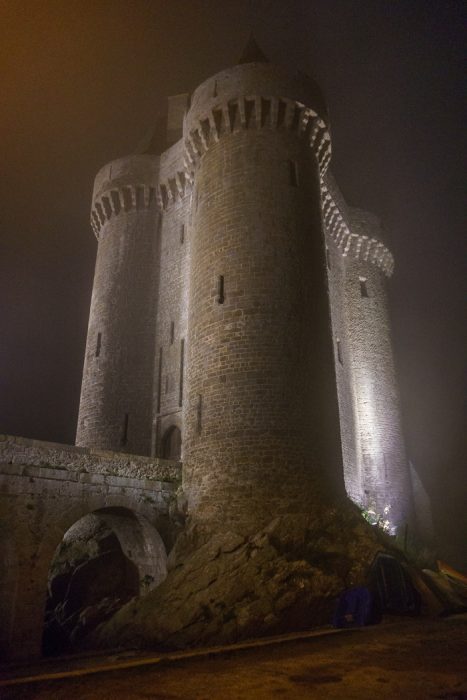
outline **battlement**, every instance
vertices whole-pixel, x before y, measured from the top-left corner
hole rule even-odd
[[[295,100],[259,95],[250,95],[235,98],[223,103],[218,102],[199,116],[196,120],[190,119],[190,131],[185,137],[187,170],[192,170],[211,144],[216,142],[224,135],[247,129],[284,129],[295,133],[308,142],[315,153],[322,173],[326,171],[331,158],[331,142],[327,126],[314,110]]]
[[[311,78],[301,73],[291,74],[279,67],[268,63],[245,63],[221,72],[205,81],[194,91],[189,109],[184,122],[184,135],[186,150],[186,169],[191,171],[211,144],[217,142],[221,136],[247,129],[284,129],[295,133],[309,142],[316,155],[322,174],[326,171],[331,155],[331,141],[329,133],[327,111],[321,91]]]
[[[98,240],[104,225],[113,217],[117,216],[122,212],[127,212],[137,209],[149,208],[157,196],[157,189],[159,169],[159,158],[151,155],[139,154],[115,160],[105,165],[98,173],[95,179],[91,212],[91,226]]]
[[[183,198],[191,188],[192,182],[191,173],[184,167],[184,147],[183,140],[180,139],[162,154],[160,160],[160,168],[158,194],[159,205],[164,211],[171,204]]]
[[[381,269],[388,278],[392,275],[394,268],[394,257],[382,241],[358,231],[359,227],[364,231],[365,227],[358,226],[358,219],[352,222],[356,225],[349,228],[349,213],[343,211],[342,203],[337,204],[334,197],[332,184],[327,180],[322,180],[322,205],[323,217],[327,231],[342,255],[365,261],[375,265]]]
[[[112,189],[94,200],[91,211],[91,226],[93,231],[98,239],[100,235],[102,227],[114,216],[119,215],[122,211],[126,212],[137,209],[149,208],[151,204],[156,198],[157,189],[143,184],[136,184],[134,185],[127,185],[118,189]]]

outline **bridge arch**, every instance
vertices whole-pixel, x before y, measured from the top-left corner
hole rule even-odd
[[[46,603],[42,649],[44,655],[72,651],[91,630],[113,614],[131,598],[145,594],[161,583],[167,575],[167,552],[161,537],[156,528],[143,516],[127,508],[115,506],[98,509],[83,516],[66,531],[51,560],[48,574]]]
[[[44,443],[8,436],[0,445],[0,553],[6,566],[0,567],[0,659],[32,659],[40,656],[50,564],[66,532],[84,516],[99,512],[99,517],[111,525],[123,553],[137,572],[137,595],[151,589],[164,574],[166,552],[170,551],[176,532],[169,515],[169,505],[179,484],[181,473],[180,465],[161,460],[114,453],[92,453],[87,449]],[[149,561],[157,550],[161,568],[154,573]]]

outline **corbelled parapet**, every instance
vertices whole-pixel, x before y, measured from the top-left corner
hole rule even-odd
[[[352,257],[356,259],[369,262],[382,269],[388,278],[392,275],[394,268],[394,260],[393,255],[381,239],[380,233],[382,229],[374,216],[367,228],[361,227],[358,231],[356,226],[351,229],[348,224],[348,217],[344,202],[339,200],[335,184],[329,172],[322,180],[322,203],[323,217],[328,235],[330,236],[343,256]],[[367,235],[370,230],[372,235]]]
[[[281,68],[270,63],[246,63],[221,72],[208,79],[195,90],[184,126],[187,172],[193,170],[197,161],[212,143],[216,143],[222,135],[248,129],[274,129],[294,132],[310,145],[316,155],[321,173],[326,172],[331,156],[331,144],[326,107],[320,90],[312,79],[301,73],[291,75]]]
[[[91,211],[91,226],[98,240],[103,227],[112,217],[117,216],[122,212],[127,212],[140,208],[148,208],[156,197],[159,174],[159,158],[153,155],[137,154],[115,160],[102,167],[95,179]]]
[[[161,209],[165,210],[173,204],[182,200],[185,196],[190,191],[192,178],[190,172],[186,171],[184,164],[184,144],[182,139],[180,139],[163,153],[160,158],[160,166],[158,195]]]

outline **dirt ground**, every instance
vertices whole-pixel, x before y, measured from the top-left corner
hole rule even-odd
[[[213,655],[78,677],[64,680],[51,680],[0,688],[0,699],[5,700],[21,699],[28,700],[128,700],[240,700],[301,699],[305,698],[330,699],[427,700],[433,698],[448,700],[467,700],[467,615],[459,615],[448,618],[389,620],[386,624],[327,636],[320,636]],[[43,667],[43,671],[60,671],[62,667],[59,661]],[[82,667],[92,664],[92,660],[82,661]]]

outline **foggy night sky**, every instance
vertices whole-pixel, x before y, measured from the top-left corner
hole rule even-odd
[[[1,136],[0,227],[0,432],[66,443],[74,443],[96,244],[88,222],[93,182],[99,168],[112,159],[132,153],[151,127],[166,96],[192,90],[205,78],[237,62],[252,28],[262,49],[272,61],[313,74],[326,95],[330,114],[333,145],[332,170],[349,204],[372,211],[382,218],[397,266],[390,287],[394,342],[409,453],[433,500],[435,522],[443,538],[442,553],[453,563],[467,568],[467,550],[460,547],[467,540],[465,432],[465,247],[464,243],[465,81],[463,70],[467,40],[467,4],[460,0],[318,0],[274,1],[148,0],[88,0],[34,1],[0,0],[0,130]]]

